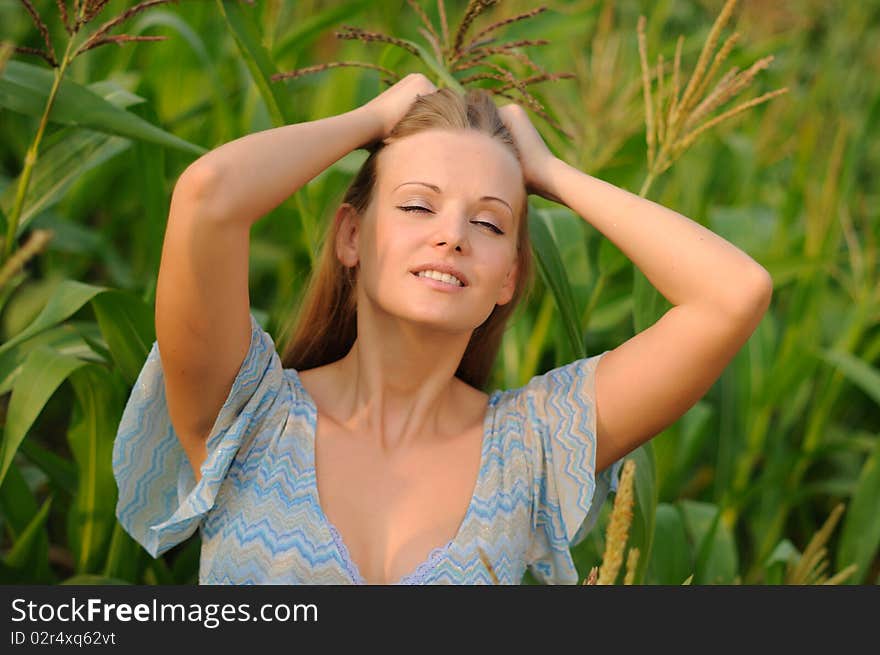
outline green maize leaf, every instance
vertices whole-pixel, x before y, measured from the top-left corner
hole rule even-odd
[[[176,31],[189,46],[196,55],[200,64],[200,69],[207,75],[210,80],[209,88],[213,97],[213,102],[220,128],[220,134],[229,135],[233,133],[233,117],[228,94],[224,93],[224,85],[218,73],[214,59],[209,52],[203,40],[195,30],[180,16],[169,11],[155,10],[139,18],[127,33],[137,36],[153,26],[167,27]]]
[[[847,352],[836,350],[812,350],[815,354],[828,363],[837,367],[843,375],[875,401],[880,407],[880,371],[861,359]]]
[[[684,522],[690,541],[695,545],[696,557],[694,577],[694,584],[732,584],[737,574],[738,566],[738,558],[733,536],[721,520],[721,510],[716,504],[687,500],[683,500],[678,502],[683,514]]]
[[[580,332],[573,294],[557,244],[553,234],[552,220],[545,209],[529,209],[529,231],[533,249],[536,257],[537,267],[545,283],[555,298],[563,328],[567,336],[576,359],[584,358],[586,354]]]
[[[35,216],[51,207],[61,200],[70,187],[86,173],[128,149],[131,144],[130,140],[119,137],[109,137],[100,133],[82,130],[77,130],[68,134],[66,139],[42,151],[34,167],[22,210],[16,230],[16,237],[21,236]],[[18,179],[0,196],[0,206],[11,213],[18,184]]]
[[[47,475],[53,484],[71,496],[75,496],[77,484],[77,469],[73,463],[59,456],[30,439],[26,439],[21,442],[19,449],[28,459]]]
[[[634,332],[638,334],[658,321],[672,306],[653,286],[642,272],[632,263],[633,277],[633,308]]]
[[[9,535],[13,541],[18,539],[39,509],[38,502],[25,477],[17,464],[13,462],[4,481],[0,487],[0,514],[3,518]]]
[[[777,545],[764,563],[765,573],[764,584],[773,585],[780,585],[785,583],[785,577],[789,564],[796,564],[800,558],[801,554],[789,539],[782,539]]]
[[[90,285],[73,280],[64,280],[55,288],[51,297],[35,320],[20,332],[0,345],[0,353],[3,353],[18,344],[61,322],[75,313],[96,295],[109,290],[108,288]]]
[[[48,556],[48,540],[46,528],[46,523],[52,501],[51,495],[44,502],[39,511],[34,514],[29,524],[15,542],[3,561],[3,583],[8,584],[41,582],[46,583],[52,582],[54,577],[49,567]]]
[[[145,303],[153,306],[163,242],[167,220],[170,210],[170,195],[165,177],[166,155],[164,150],[153,145],[140,142],[134,145],[134,153],[140,174],[141,184],[142,220],[135,225],[132,235],[134,243],[140,244],[129,260],[124,262],[134,271],[143,272],[146,280],[146,290],[143,295]],[[147,120],[156,115],[151,107],[146,107],[142,109]],[[119,253],[114,248],[112,252]]]
[[[845,581],[850,584],[868,584],[867,576],[880,547],[880,523],[877,519],[878,498],[880,500],[880,438],[875,438],[874,450],[865,461],[856,484],[856,488],[844,517],[839,547],[836,554],[836,570],[839,571],[854,563],[858,566],[856,572]]]
[[[28,279],[28,274],[26,271],[22,270],[11,276],[1,288],[0,286],[0,312],[4,309],[14,291],[19,288],[24,281]],[[2,242],[3,238],[0,238],[0,242]]]
[[[135,583],[141,580],[143,570],[149,555],[122,527],[118,520],[114,525],[110,544],[104,568],[102,573],[105,577],[130,581]]]
[[[201,541],[197,539],[189,539],[178,551],[171,566],[171,571],[178,584],[198,584],[198,572],[201,553]]]
[[[437,85],[442,88],[443,85],[462,94],[465,93],[465,89],[451,73],[446,68],[441,62],[438,62],[431,52],[419,44],[415,42],[404,39],[399,40],[412,46],[419,52],[419,56],[443,84]]]
[[[65,77],[61,84],[49,115],[49,121],[88,128],[105,133],[153,142],[168,147],[200,155],[208,151],[200,146],[190,143],[147,122],[132,114],[117,107],[89,89]],[[44,113],[50,90],[53,82],[54,74],[44,68],[17,61],[10,61],[0,81],[0,106],[21,113],[39,117]]]
[[[173,585],[178,583],[173,574],[165,559],[160,557],[156,559],[152,559],[148,562],[145,575],[148,584],[163,585]]]
[[[91,300],[99,326],[115,362],[129,386],[134,384],[141,370],[155,339],[154,317],[152,309],[136,296],[127,292],[111,290],[96,296]]]
[[[676,424],[666,429],[652,441],[657,459],[658,477],[660,484],[660,498],[677,498],[690,481],[699,467],[699,457],[713,433],[712,419],[715,415],[712,405],[704,400],[700,400],[684,414]]]
[[[127,149],[132,142],[127,139],[77,127],[65,127],[47,137],[41,145],[40,155],[33,168],[22,212],[19,218],[16,235],[20,235],[36,216],[56,204],[76,180],[89,171]],[[144,99],[129,92],[113,80],[104,80],[88,85],[89,89],[117,107],[123,108],[144,102]],[[0,209],[11,213],[20,181],[20,175],[0,195]],[[59,234],[52,238],[57,242]]]
[[[627,543],[629,548],[636,547],[640,553],[633,584],[644,584],[651,560],[655,534],[656,514],[658,503],[658,490],[656,461],[652,444],[649,440],[625,457],[628,459],[633,459],[636,465],[634,488],[635,501],[629,539]]]
[[[92,340],[87,332],[92,329],[99,335],[98,326],[93,323],[77,326],[70,323],[63,323],[40,333],[21,344],[0,354],[0,395],[11,392],[16,380],[21,372],[24,361],[31,350],[41,346],[47,346],[63,354],[98,363],[108,363],[111,359],[108,352],[106,357],[95,354],[94,348],[91,344]]]
[[[681,514],[675,506],[665,503],[660,503],[657,507],[655,517],[655,547],[652,551],[650,566],[650,583],[665,585],[681,584],[693,570],[693,554],[687,539],[687,535]]]
[[[266,49],[262,44],[258,28],[251,15],[235,2],[228,0],[216,0],[220,12],[224,17],[241,54],[264,101],[274,126],[279,127],[292,122],[285,109],[287,104],[280,91],[269,80],[276,70]]]
[[[131,583],[125,580],[101,575],[89,574],[77,574],[59,583],[61,585],[130,585]]]
[[[89,365],[73,373],[69,378],[77,398],[67,436],[78,470],[78,489],[68,517],[68,542],[74,554],[75,570],[79,573],[94,572],[99,564],[103,564],[116,519],[114,513],[117,495],[117,490],[112,468],[112,448],[124,404],[123,388],[112,374],[99,365]]]
[[[322,12],[307,17],[296,25],[276,43],[273,49],[274,60],[281,60],[292,54],[301,52],[311,45],[314,40],[323,34],[326,29],[335,26],[342,20],[350,21],[368,7],[374,4],[374,0],[351,0],[347,2],[335,3]]]
[[[721,499],[734,487],[735,465],[738,457],[742,457],[749,447],[746,436],[748,432],[747,418],[750,414],[751,396],[751,342],[747,342],[744,347],[737,352],[732,361],[724,370],[718,382],[720,411],[718,432],[715,436],[717,443],[717,450],[714,481],[715,491],[714,498]]]
[[[88,363],[77,358],[63,355],[48,347],[40,347],[31,351],[26,358],[21,372],[14,385],[9,404],[0,452],[0,485],[5,477],[20,444],[46,404],[60,384],[74,371]]]

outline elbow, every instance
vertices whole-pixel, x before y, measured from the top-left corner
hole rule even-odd
[[[220,174],[217,168],[209,164],[202,163],[198,160],[188,166],[179,177],[174,188],[175,194],[179,191],[192,195],[208,195],[220,185]]]
[[[196,161],[188,167],[184,171],[178,178],[173,190],[173,196],[188,208],[186,213],[192,213],[204,216],[220,216],[223,205],[219,191],[222,187],[221,174],[216,167]]]
[[[768,271],[762,267],[758,266],[753,273],[748,276],[748,282],[742,285],[744,291],[738,302],[734,303],[732,313],[736,318],[751,322],[762,317],[769,308],[771,302],[773,290],[773,280]]]

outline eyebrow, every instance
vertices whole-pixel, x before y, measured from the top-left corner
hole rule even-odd
[[[443,193],[440,187],[429,183],[418,181],[411,181],[409,182],[405,182],[392,189],[395,190],[407,184],[418,184],[426,186],[438,193]],[[515,214],[511,206],[507,202],[500,198],[493,196],[482,196],[479,200],[494,200],[502,203],[510,209],[511,214],[515,216]]]

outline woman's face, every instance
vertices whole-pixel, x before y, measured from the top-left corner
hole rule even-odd
[[[355,240],[357,249],[359,301],[366,295],[373,304],[392,315],[447,332],[472,331],[488,318],[496,304],[503,305],[510,300],[516,288],[516,248],[519,216],[514,215],[523,201],[525,190],[521,167],[515,155],[502,143],[474,130],[444,130],[434,129],[403,138],[388,144],[379,157],[378,184],[367,217],[359,223]],[[435,262],[453,266],[466,286],[437,288],[434,280],[419,277],[412,271]]]

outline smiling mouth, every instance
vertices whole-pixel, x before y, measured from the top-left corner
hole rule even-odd
[[[413,276],[423,282],[428,284],[428,285],[440,290],[463,290],[467,285],[459,285],[450,283],[442,280],[438,280],[432,277],[420,275],[416,272],[411,272]]]

